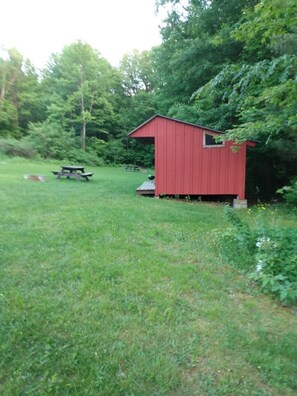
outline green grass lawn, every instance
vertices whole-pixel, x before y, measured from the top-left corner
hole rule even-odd
[[[59,169],[59,164],[2,158],[0,162],[0,215],[1,221],[0,264],[0,394],[5,395],[198,395],[296,395],[297,352],[297,318],[294,309],[284,308],[250,287],[247,278],[217,258],[210,243],[209,231],[226,226],[222,206],[140,197],[135,194],[136,187],[147,178],[147,174],[127,172],[120,168],[86,168],[95,173],[91,181],[57,180],[49,171]],[[46,174],[46,182],[34,182],[23,179],[24,174]],[[296,222],[296,218],[284,217],[283,222]]]

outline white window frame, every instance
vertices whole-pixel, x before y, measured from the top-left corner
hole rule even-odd
[[[225,147],[225,143],[224,141],[218,144],[214,145],[210,145],[206,144],[206,135],[214,136],[218,136],[219,135],[211,132],[205,131],[203,131],[203,148],[218,148]]]

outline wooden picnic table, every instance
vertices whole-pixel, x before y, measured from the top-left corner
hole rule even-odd
[[[59,171],[52,171],[53,174],[57,176],[57,179],[64,177],[68,178],[73,177],[80,181],[81,179],[85,179],[86,181],[90,180],[88,179],[94,174],[92,173],[85,172],[85,170],[83,166],[61,166],[61,170]]]
[[[125,165],[125,169],[128,171],[140,172],[138,171],[140,171],[140,167],[136,165],[135,165],[127,164],[129,165]]]

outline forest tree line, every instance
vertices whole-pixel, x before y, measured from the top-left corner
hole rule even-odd
[[[126,134],[155,114],[161,114],[226,132],[225,139],[232,139],[238,142],[253,139],[258,141],[257,147],[248,152],[248,192],[268,199],[274,197],[277,189],[295,181],[297,162],[297,60],[297,5],[295,0],[156,0],[156,9],[166,7],[168,14],[161,27],[162,44],[148,51],[140,52],[136,50],[124,56],[118,67],[114,67],[88,44],[79,41],[64,47],[61,53],[53,54],[45,68],[40,72],[15,49],[2,50],[0,55],[0,151],[7,154],[60,159],[97,165],[105,163],[133,163],[144,166],[153,166],[153,148],[128,139]]]

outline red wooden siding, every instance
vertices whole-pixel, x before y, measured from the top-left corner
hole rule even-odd
[[[226,141],[224,147],[220,146],[214,147],[203,147],[203,135],[204,131],[214,135],[220,134],[219,132],[206,128],[189,124],[176,120],[160,116],[156,116],[135,130],[131,132],[130,137],[137,138],[154,137],[155,145],[155,195],[167,194],[172,195],[234,195],[241,199],[245,199],[246,143],[241,145],[237,152],[233,152],[231,148],[234,143]]]

